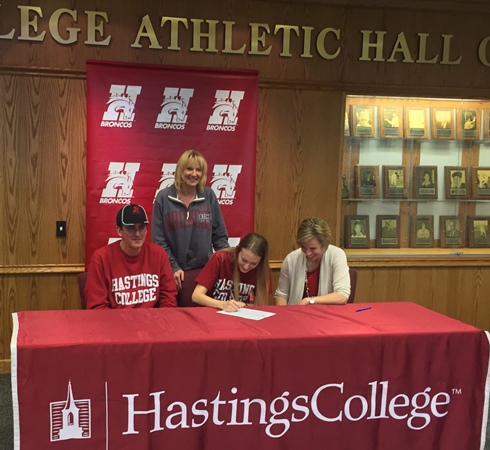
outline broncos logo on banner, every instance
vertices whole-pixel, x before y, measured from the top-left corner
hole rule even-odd
[[[111,114],[117,114],[119,120],[124,120],[129,121],[133,120],[135,103],[128,96],[122,97],[115,96],[110,98],[107,104],[111,106],[108,107],[107,113]]]
[[[219,117],[219,121],[216,123],[230,125],[235,125],[237,121],[237,115],[238,109],[236,105],[233,101],[229,100],[221,100],[214,105],[213,110],[213,117]]]
[[[174,184],[176,165],[175,163],[164,163],[161,170],[162,174],[159,182],[160,184],[158,188],[155,192],[155,198],[159,191],[166,188],[171,186]]]
[[[107,102],[108,107],[103,116],[103,121],[134,121],[134,113],[136,100],[141,91],[141,87],[139,86],[111,85],[109,100]]]
[[[194,89],[166,87],[164,91],[164,98],[161,105],[162,109],[157,118],[157,122],[162,123],[186,123],[187,119],[187,111],[190,100],[194,93]]]
[[[187,116],[187,105],[182,98],[176,97],[178,98],[171,98],[164,100],[161,106],[163,106],[162,111],[159,117],[160,121],[166,122],[185,123]]]
[[[215,193],[218,199],[220,204],[231,204],[230,202],[235,198],[236,190],[236,184],[239,173],[240,174],[242,166],[240,165],[222,165],[216,164],[214,167],[214,172],[213,177],[211,180],[211,187]]]
[[[209,119],[208,125],[216,125],[220,124],[225,125],[236,125],[238,121],[238,111],[240,102],[243,98],[245,92],[239,91],[228,91],[218,90],[216,93],[216,101],[213,107],[213,113]]]
[[[109,197],[132,198],[133,194],[133,184],[136,172],[139,170],[140,164],[138,163],[125,163],[112,162],[109,166],[109,174],[105,181],[106,182],[106,186],[102,192],[101,197]]]

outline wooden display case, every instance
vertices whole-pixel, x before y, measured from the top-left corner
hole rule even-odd
[[[344,137],[343,168],[344,195],[341,214],[345,217],[364,217],[365,228],[369,229],[369,244],[363,241],[363,246],[353,246],[346,229],[343,245],[359,254],[384,256],[390,253],[390,248],[396,249],[396,255],[412,255],[414,250],[420,255],[462,254],[466,251],[490,246],[475,234],[485,227],[480,226],[490,215],[490,154],[487,150],[490,145],[490,100],[461,100],[347,96],[346,105],[353,126],[360,113],[370,118],[372,126],[369,133],[354,133]],[[383,236],[383,221],[396,220],[396,237],[389,240]],[[368,171],[375,180],[375,187],[371,186],[369,192],[362,188]],[[458,237],[450,227],[451,223],[457,228]],[[398,127],[392,125],[393,116]],[[423,231],[429,238],[421,238]],[[420,231],[423,222],[426,230]]]

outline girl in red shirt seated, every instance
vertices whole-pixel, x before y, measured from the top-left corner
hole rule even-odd
[[[236,247],[215,252],[195,280],[197,284],[192,296],[192,300],[201,305],[221,309],[225,311],[234,312],[250,303],[257,305],[267,304],[270,280],[268,253],[268,242],[262,235],[251,233],[245,236]]]

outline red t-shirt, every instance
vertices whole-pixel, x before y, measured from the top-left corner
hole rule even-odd
[[[231,251],[219,251],[214,253],[206,265],[201,271],[196,279],[196,283],[201,285],[207,289],[207,294],[214,299],[224,301],[233,299],[233,271],[235,252]],[[256,287],[258,271],[258,266],[245,274],[240,272],[239,300],[246,303],[253,303],[253,296],[252,292]]]
[[[308,294],[306,291],[306,284],[305,282],[304,298],[308,297],[313,297],[318,295],[319,278],[320,272],[320,266],[317,266],[319,267],[311,272],[307,272],[308,288]]]
[[[88,270],[85,292],[87,309],[106,308],[176,307],[176,287],[168,257],[165,251],[156,244],[145,242],[139,254],[134,258],[122,252],[119,241],[98,249],[93,255]]]

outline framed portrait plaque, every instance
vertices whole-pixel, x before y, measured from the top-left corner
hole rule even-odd
[[[430,216],[416,216],[412,218],[411,237],[411,247],[433,247],[434,222],[434,218],[431,214]]]
[[[436,139],[454,139],[454,108],[432,108],[432,122],[431,120],[432,137]]]
[[[489,225],[490,221],[490,216],[475,216],[471,217],[468,217],[468,243],[469,247],[490,247]]]
[[[388,107],[386,108],[379,108],[379,133],[380,137],[389,138],[403,138],[403,107]]]
[[[416,138],[423,139],[427,138],[427,110],[424,108],[406,108],[404,116],[405,128],[405,138]]]
[[[464,247],[465,239],[464,227],[461,222],[459,216],[440,216],[440,243],[441,247],[445,248],[452,247]]]
[[[376,244],[378,248],[400,248],[400,216],[396,215],[376,215]]]
[[[460,166],[444,166],[444,183],[446,198],[469,198],[470,194],[469,175],[468,168]]]
[[[456,126],[457,128],[457,133],[458,139],[471,139],[476,140],[480,138],[480,124],[481,110],[469,108],[458,109],[457,122]]]
[[[472,181],[473,179],[472,188],[473,186],[472,194],[472,198],[477,199],[490,199],[490,167],[472,167]]]
[[[401,166],[383,166],[383,187],[384,185],[383,196],[386,198],[407,198],[407,185],[405,173],[405,167]]]
[[[374,107],[368,106],[358,106],[352,105],[351,124],[351,135],[358,137],[374,137],[375,126]]]
[[[416,198],[437,199],[438,195],[437,184],[437,166],[414,166],[413,171],[413,197]]]
[[[380,198],[379,175],[379,166],[364,166],[356,165],[356,193],[358,198]]]
[[[347,248],[370,248],[369,231],[369,215],[345,215],[345,242]]]

